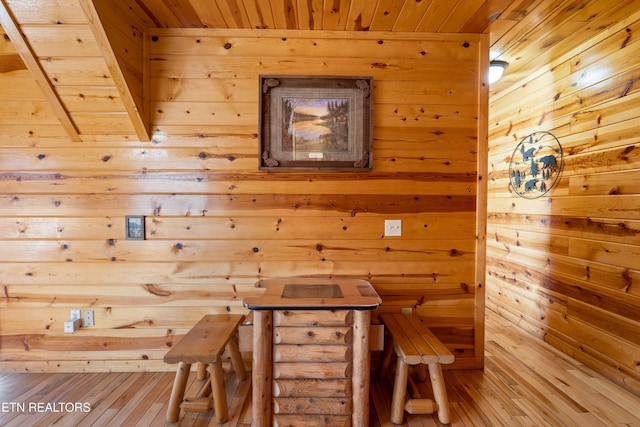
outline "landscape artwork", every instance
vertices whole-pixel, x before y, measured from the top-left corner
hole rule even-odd
[[[282,134],[282,152],[303,152],[314,153],[349,152],[349,98],[283,98]]]
[[[260,94],[259,99],[260,111],[259,136],[260,146],[259,169],[275,171],[298,170],[366,171],[372,167],[372,93],[373,83],[371,77],[301,76],[269,76],[260,76]]]

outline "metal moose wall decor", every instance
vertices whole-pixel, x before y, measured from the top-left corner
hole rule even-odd
[[[538,131],[524,137],[516,147],[511,157],[509,167],[509,175],[511,186],[516,194],[523,198],[534,199],[542,196],[551,190],[559,178],[562,167],[562,148],[559,141],[552,133],[545,131]]]

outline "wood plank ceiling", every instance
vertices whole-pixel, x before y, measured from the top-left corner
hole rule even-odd
[[[156,27],[198,27],[221,28],[266,29],[331,30],[364,31],[482,33],[513,0],[403,0],[236,0],[187,0],[168,2],[164,0],[135,0],[152,18]]]
[[[172,0],[0,0],[0,23],[5,39],[10,39],[72,140],[129,139],[149,140],[152,132],[142,87],[144,69],[143,58],[144,32],[150,28],[203,28],[306,30],[392,32],[489,33],[491,46],[490,59],[501,59],[510,63],[505,79],[491,87],[492,93],[522,82],[534,73],[545,72],[544,62],[567,53],[567,38],[585,40],[623,19],[615,10],[639,7],[637,0],[620,0],[614,7],[606,0]],[[0,60],[15,61],[15,51],[0,51]],[[86,99],[107,100],[101,103],[88,103]],[[120,120],[127,114],[130,121]]]

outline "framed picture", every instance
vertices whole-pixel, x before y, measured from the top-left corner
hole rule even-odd
[[[372,99],[373,77],[300,76],[260,75],[259,169],[266,170],[324,169],[335,170],[366,171],[372,169]]]
[[[144,240],[145,236],[145,225],[144,216],[125,216],[126,234],[126,240]]]

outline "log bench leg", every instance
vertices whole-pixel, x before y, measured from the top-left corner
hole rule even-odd
[[[428,365],[433,393],[438,409],[438,417],[441,423],[446,424],[450,424],[450,410],[441,367],[439,363],[433,363]]]
[[[207,365],[204,363],[198,362],[197,365],[197,378],[198,380],[202,380],[206,379],[207,375]]]
[[[394,353],[394,345],[389,338],[389,340],[384,347],[383,354],[379,365],[378,374],[378,379],[383,379],[388,370],[391,363],[391,360]]]
[[[180,406],[183,400],[191,365],[183,362],[179,362],[170,398],[166,417],[168,422],[176,422],[179,420]]]
[[[422,363],[418,365],[415,365],[415,371],[418,381],[422,382],[426,381],[427,377],[427,373],[426,372],[427,370],[424,363],[423,365]]]
[[[219,424],[227,420],[228,416],[228,411],[226,398],[226,394],[224,386],[224,375],[222,367],[222,362],[219,358],[217,361],[210,365],[211,373],[211,378],[212,394],[214,402],[214,407],[216,419]]]
[[[435,405],[430,404],[428,399],[419,399],[412,401],[415,405],[419,405],[418,409],[412,409],[410,413],[432,413],[437,408],[439,421],[443,424],[450,424],[450,410],[440,363],[433,363],[428,365],[432,389],[434,395]],[[394,383],[391,410],[390,419],[393,424],[402,424],[404,416],[406,398],[409,379],[409,365],[404,362],[401,357],[398,356],[396,372]]]
[[[402,424],[404,416],[404,409],[407,387],[407,383],[409,375],[409,366],[403,361],[402,357],[398,357],[393,391],[390,419],[393,424]]]
[[[231,362],[237,378],[242,381],[246,379],[247,376],[242,355],[239,349],[238,337],[235,333],[230,339],[227,345],[227,347],[231,356]]]

